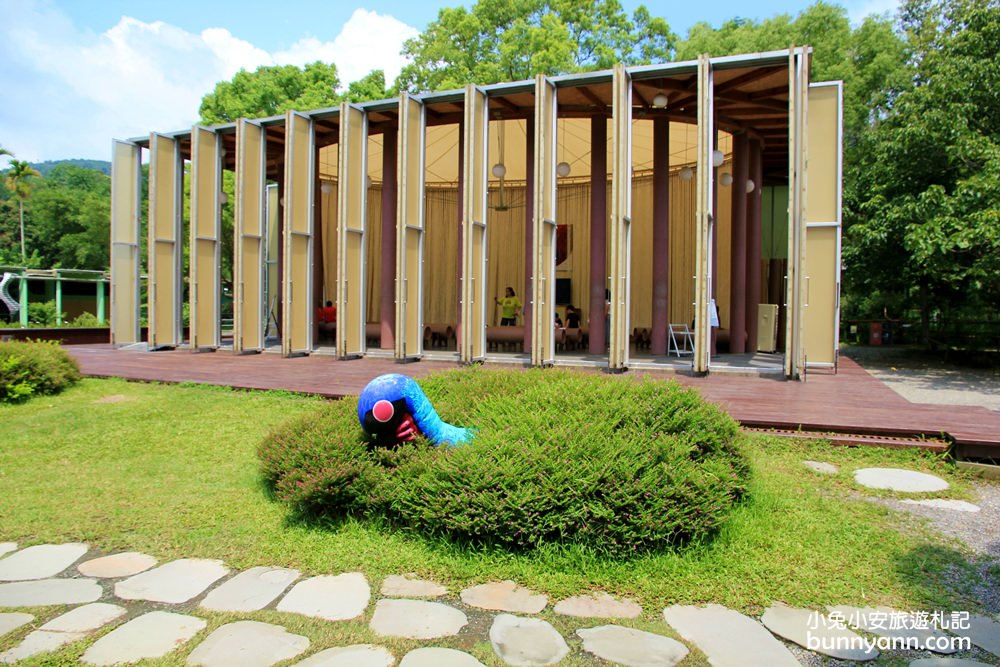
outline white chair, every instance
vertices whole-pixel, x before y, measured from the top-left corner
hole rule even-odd
[[[668,355],[672,353],[679,357],[689,354],[693,354],[694,334],[689,328],[687,324],[682,324],[670,323],[668,326],[669,335],[668,348]]]

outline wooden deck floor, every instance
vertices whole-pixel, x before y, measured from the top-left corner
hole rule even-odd
[[[943,437],[955,443],[957,455],[1000,458],[1000,415],[981,407],[943,406],[910,403],[852,361],[841,357],[839,373],[810,373],[805,382],[718,373],[702,377],[652,371],[636,371],[632,374],[676,379],[683,384],[697,388],[705,398],[719,405],[745,426],[879,435]],[[277,354],[235,355],[225,351],[197,354],[187,350],[149,352],[118,350],[108,345],[69,345],[64,348],[79,361],[83,374],[93,377],[119,377],[137,381],[193,382],[231,386],[246,389],[283,389],[332,397],[356,395],[374,376],[398,371],[417,378],[435,371],[455,367],[454,362],[426,360],[406,365],[396,364],[392,358],[373,358],[345,361],[324,354],[288,359]]]

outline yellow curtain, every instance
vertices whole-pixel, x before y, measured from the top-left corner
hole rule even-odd
[[[460,222],[457,188],[439,189],[427,189],[425,196],[424,283],[424,322],[430,324],[447,324],[455,327],[458,321],[457,313],[459,288],[458,282],[459,234]]]

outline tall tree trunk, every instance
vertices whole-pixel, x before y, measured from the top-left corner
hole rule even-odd
[[[20,243],[21,249],[22,265],[26,265],[26,258],[24,236],[23,204],[23,199],[19,199],[19,207],[20,229]]]

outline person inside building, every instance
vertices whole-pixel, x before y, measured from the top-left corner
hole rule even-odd
[[[501,306],[501,326],[515,326],[518,312],[522,309],[522,304],[512,287],[508,286],[504,297],[496,299],[496,303]]]
[[[317,319],[319,323],[320,338],[327,337],[332,340],[335,339],[336,323],[336,308],[331,301],[327,300],[324,307],[318,309],[317,315]]]

